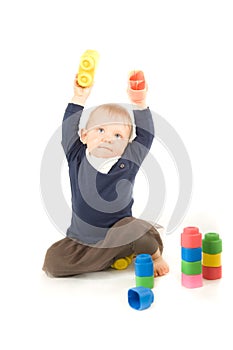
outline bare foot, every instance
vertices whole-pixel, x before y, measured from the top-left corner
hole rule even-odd
[[[154,275],[155,277],[160,276],[162,276],[169,272],[169,267],[168,265],[163,258],[160,253],[159,248],[152,256],[153,261],[154,265]]]

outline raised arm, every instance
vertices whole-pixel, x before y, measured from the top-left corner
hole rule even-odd
[[[77,148],[81,143],[78,132],[79,124],[82,113],[85,103],[87,99],[90,94],[92,87],[84,88],[77,84],[77,75],[74,82],[74,94],[71,100],[66,109],[63,120],[62,127],[62,145],[65,153],[68,158],[69,154],[75,146]]]
[[[125,156],[129,159],[134,161],[139,167],[148,153],[153,141],[154,137],[154,125],[152,115],[150,110],[147,106],[146,100],[148,87],[147,86],[144,75],[142,71],[131,71],[129,77],[127,91],[130,101],[133,105],[133,111],[135,120],[136,128],[136,137],[131,144],[129,144],[125,152]]]

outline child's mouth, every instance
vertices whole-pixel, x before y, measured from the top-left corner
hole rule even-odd
[[[108,150],[108,151],[113,152],[111,148],[107,146],[103,145],[99,145],[101,146],[98,146],[98,148]]]

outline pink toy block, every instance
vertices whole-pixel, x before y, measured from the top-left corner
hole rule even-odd
[[[183,232],[181,235],[181,246],[185,248],[195,248],[202,247],[202,235],[197,227],[188,227],[184,228]]]
[[[203,285],[203,283],[202,274],[194,275],[187,275],[182,273],[181,280],[182,278],[182,285],[188,288],[195,288],[202,287]]]

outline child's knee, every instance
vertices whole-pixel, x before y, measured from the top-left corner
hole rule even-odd
[[[159,246],[159,245],[156,239],[148,232],[147,233],[140,237],[140,238],[133,242],[133,250],[135,254],[148,254],[152,255],[158,250]]]

